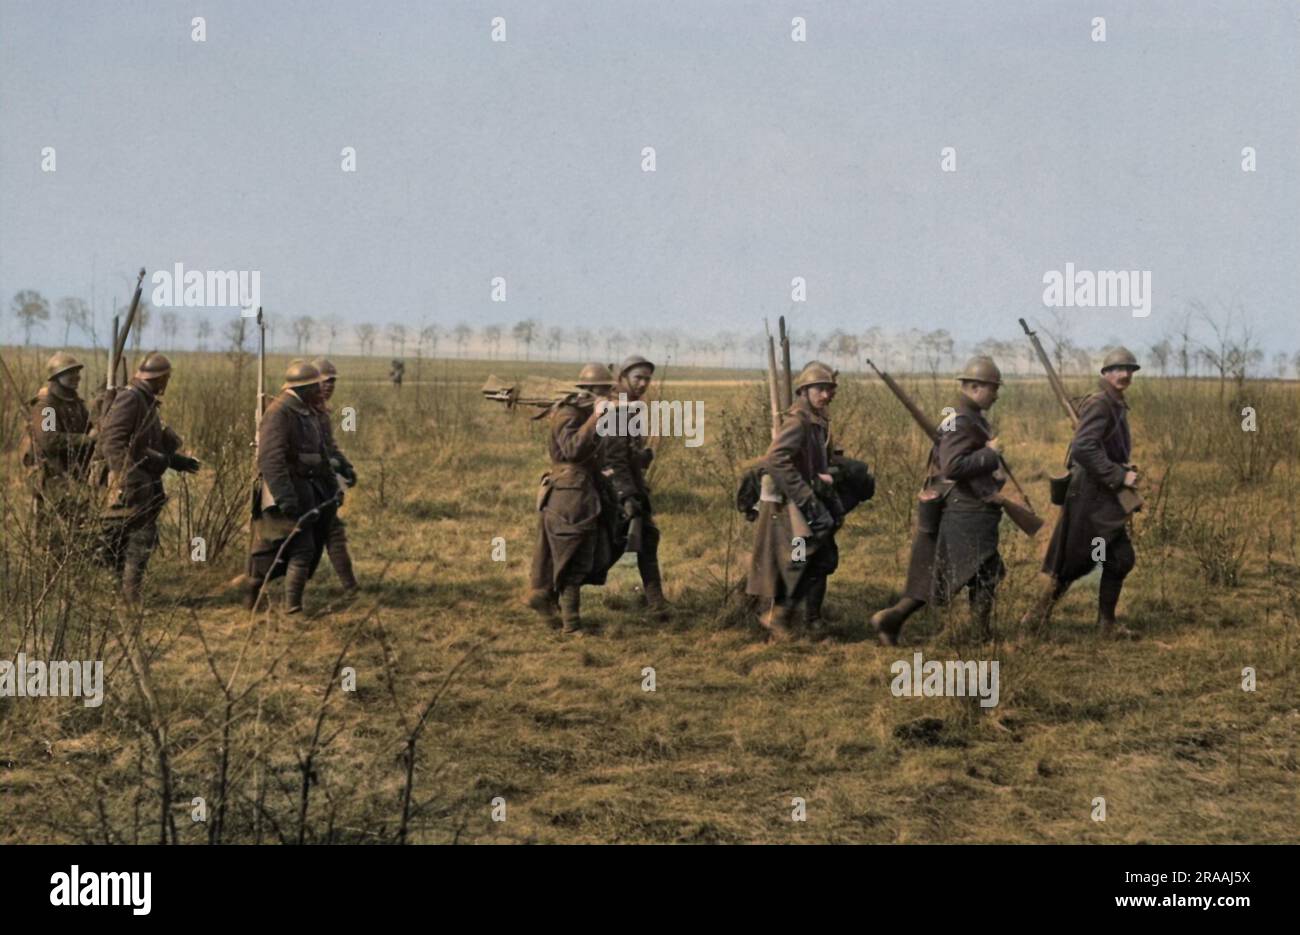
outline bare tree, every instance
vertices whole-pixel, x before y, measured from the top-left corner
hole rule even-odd
[[[311,339],[316,323],[313,317],[309,315],[302,315],[295,318],[292,322],[292,326],[296,341],[296,350],[301,354],[310,348]]]
[[[461,322],[454,327],[453,332],[458,351],[459,356],[463,357],[469,341],[473,334],[473,330],[467,323]]]
[[[495,359],[499,351],[504,329],[498,324],[493,324],[484,327],[482,330],[484,340],[491,350],[491,359]]]
[[[165,346],[169,349],[174,349],[176,336],[179,330],[179,317],[175,311],[168,309],[160,314],[161,325],[164,336]]]
[[[400,323],[391,323],[387,326],[386,335],[391,344],[394,353],[398,358],[405,357],[405,346],[407,339],[407,330],[405,325]]]
[[[367,355],[373,354],[373,347],[377,332],[376,326],[372,323],[367,322],[359,324],[355,327],[355,332],[361,348],[362,354]]]
[[[206,317],[202,317],[195,320],[195,330],[198,350],[203,351],[207,351],[207,343],[212,331],[212,325],[210,320]]]
[[[71,332],[75,328],[89,334],[91,324],[90,319],[90,309],[85,301],[76,297],[64,297],[58,301],[57,306],[59,314],[65,325],[64,346],[69,344]]]
[[[556,360],[563,342],[563,330],[558,327],[552,327],[547,331],[546,346],[551,352],[551,359]]]
[[[11,307],[14,314],[21,322],[24,332],[24,344],[29,347],[31,343],[31,332],[36,328],[42,327],[44,322],[48,321],[50,316],[49,302],[35,290],[25,290],[17,293],[12,300]]]
[[[436,357],[438,345],[443,333],[442,328],[435,324],[427,324],[419,331],[419,343],[421,347],[428,346],[432,352],[432,356]]]
[[[573,335],[573,340],[579,351],[579,356],[586,358],[590,356],[590,350],[594,337],[592,332],[589,328],[583,327],[579,327],[574,330]]]
[[[337,315],[330,315],[322,318],[320,321],[321,326],[324,327],[328,336],[327,349],[327,353],[333,353],[334,343],[342,328],[342,323]]]
[[[530,348],[537,335],[539,324],[534,319],[525,319],[515,324],[511,332],[516,344],[516,357],[521,342],[525,351],[525,360],[529,359]]]

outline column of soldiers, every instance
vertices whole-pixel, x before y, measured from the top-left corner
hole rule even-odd
[[[141,362],[129,385],[116,392],[93,427],[89,409],[78,391],[84,366],[72,355],[60,351],[47,362],[47,383],[29,401],[29,419],[21,459],[28,469],[35,518],[52,546],[88,532],[95,542],[94,557],[114,571],[123,597],[134,605],[140,602],[145,571],[158,541],[158,519],[167,501],[163,478],[167,470],[196,473],[201,463],[182,452],[182,439],[161,417],[162,402],[173,372],[169,359],[153,352]],[[286,578],[286,608],[291,614],[302,610],[304,589],[326,549],[346,595],[358,590],[343,522],[336,516],[345,488],[356,484],[356,470],[335,442],[328,403],[337,382],[337,367],[323,357],[312,363],[294,360],[279,394],[265,412],[259,432],[257,489],[253,501],[253,535],[247,573],[239,578],[247,607],[252,607],[269,579]]]
[[[659,535],[646,474],[655,454],[644,435],[601,432],[602,417],[615,407],[643,401],[654,377],[654,363],[633,355],[614,373],[601,363],[584,365],[572,392],[548,408],[550,466],[538,490],[539,528],[532,564],[528,604],[549,624],[568,633],[582,632],[581,587],[604,584],[614,562],[634,541],[646,608],[659,620],[669,616],[658,560]],[[181,452],[182,440],[162,419],[160,407],[173,370],[164,354],[149,353],[94,427],[78,391],[83,365],[64,352],[47,362],[47,383],[32,399],[23,459],[31,470],[34,506],[43,526],[72,532],[95,521],[99,558],[116,572],[124,598],[138,603],[145,571],[158,539],[158,518],[166,502],[165,471],[196,472],[200,462]],[[754,474],[751,497],[738,497],[741,510],[757,523],[746,590],[770,604],[759,619],[773,640],[825,636],[823,608],[828,578],[838,567],[837,533],[849,511],[871,496],[875,485],[864,463],[844,459],[831,440],[829,410],[837,390],[837,374],[816,360],[803,369],[793,387],[797,396]],[[987,419],[1004,383],[994,360],[976,356],[958,378],[959,392],[931,450],[918,506],[907,578],[901,599],[871,616],[870,624],[881,643],[896,646],[906,620],[927,604],[942,607],[967,590],[972,627],[979,638],[989,638],[997,588],[1006,573],[998,548],[1001,488],[1006,482],[998,437]],[[258,480],[253,505],[253,538],[244,585],[246,606],[253,607],[269,581],[284,576],[287,610],[302,611],[304,590],[326,551],[346,593],[358,589],[343,524],[337,515],[344,488],[356,484],[356,470],[335,443],[328,403],[339,375],[329,359],[292,361],[280,392],[264,415],[258,437]],[[1099,389],[1083,402],[1066,458],[1070,482],[1042,568],[1042,586],[1023,624],[1041,631],[1064,592],[1102,560],[1098,621],[1102,635],[1131,637],[1115,616],[1124,580],[1136,562],[1120,492],[1137,487],[1125,394],[1140,364],[1126,348],[1115,348],[1103,360]],[[98,516],[87,508],[86,484],[96,480],[106,489]]]

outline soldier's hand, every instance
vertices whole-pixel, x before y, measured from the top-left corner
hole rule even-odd
[[[169,456],[169,466],[174,470],[184,473],[196,473],[200,469],[201,465],[197,459],[177,453],[175,453]]]
[[[986,442],[986,446],[995,452],[1001,454],[1001,448],[1000,437],[995,436]]]
[[[343,476],[346,484],[348,488],[354,487],[357,482],[357,475],[354,469],[349,469]]]
[[[655,455],[653,449],[646,447],[640,451],[639,455],[640,461],[640,466],[643,470],[649,467],[653,460]]]
[[[1125,474],[1123,482],[1123,487],[1135,488],[1138,480],[1138,472],[1129,469]]]
[[[622,501],[622,511],[624,516],[627,520],[631,520],[642,514],[642,506],[638,498],[634,497],[630,497]]]

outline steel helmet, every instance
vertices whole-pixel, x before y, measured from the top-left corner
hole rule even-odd
[[[158,352],[151,352],[141,361],[134,375],[135,379],[149,380],[158,378],[170,373],[172,368],[169,359],[164,355]]]
[[[285,381],[281,389],[291,389],[321,383],[321,371],[311,363],[302,359],[295,359],[289,364],[285,374]]]
[[[793,389],[796,394],[809,386],[816,385],[824,385],[837,386],[837,372],[828,365],[819,361],[812,361],[805,366],[796,379]]]
[[[1134,371],[1141,369],[1134,354],[1125,347],[1120,346],[1110,349],[1105,356],[1101,369],[1102,374],[1111,369],[1118,368],[1124,368]]]
[[[615,383],[611,369],[602,363],[594,362],[583,366],[575,383],[578,387],[591,386],[611,386]]]
[[[991,356],[979,355],[969,359],[962,373],[956,378],[960,381],[973,381],[991,384],[998,386],[1002,385],[1002,374]]]
[[[47,363],[47,380],[53,380],[64,373],[85,367],[72,354],[60,351],[51,356]]]

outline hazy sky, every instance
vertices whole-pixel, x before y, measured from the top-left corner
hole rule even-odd
[[[549,325],[752,330],[763,315],[787,314],[808,330],[947,327],[960,339],[1018,336],[1016,316],[1043,316],[1043,272],[1062,268],[1151,270],[1152,314],[1142,321],[1124,309],[1071,309],[1080,341],[1149,344],[1198,298],[1214,309],[1238,301],[1268,351],[1300,348],[1300,4],[1289,2],[813,2],[805,0],[746,2],[495,0],[491,2],[130,2],[0,2],[0,340],[21,335],[8,303],[19,288],[90,298],[93,284],[102,318],[138,267],[261,270],[263,305],[283,323],[301,313],[360,321],[483,325],[534,317]],[[807,277],[808,302],[790,304],[791,277]],[[491,277],[507,278],[508,303],[490,301]],[[807,43],[791,42],[791,17],[807,18]],[[940,172],[942,147],[957,148],[957,172]],[[183,309],[183,317],[232,318],[232,310]],[[1107,42],[1091,41],[1092,16],[1107,17]],[[491,42],[491,17],[506,17],[507,42]],[[342,147],[357,148],[357,172],[340,171]],[[1243,146],[1257,148],[1258,172],[1241,171]],[[191,17],[206,17],[207,42],[191,41]],[[657,172],[641,171],[642,147],[656,147]],[[57,171],[40,170],[44,146],[56,147]],[[41,339],[62,338],[53,321]]]

